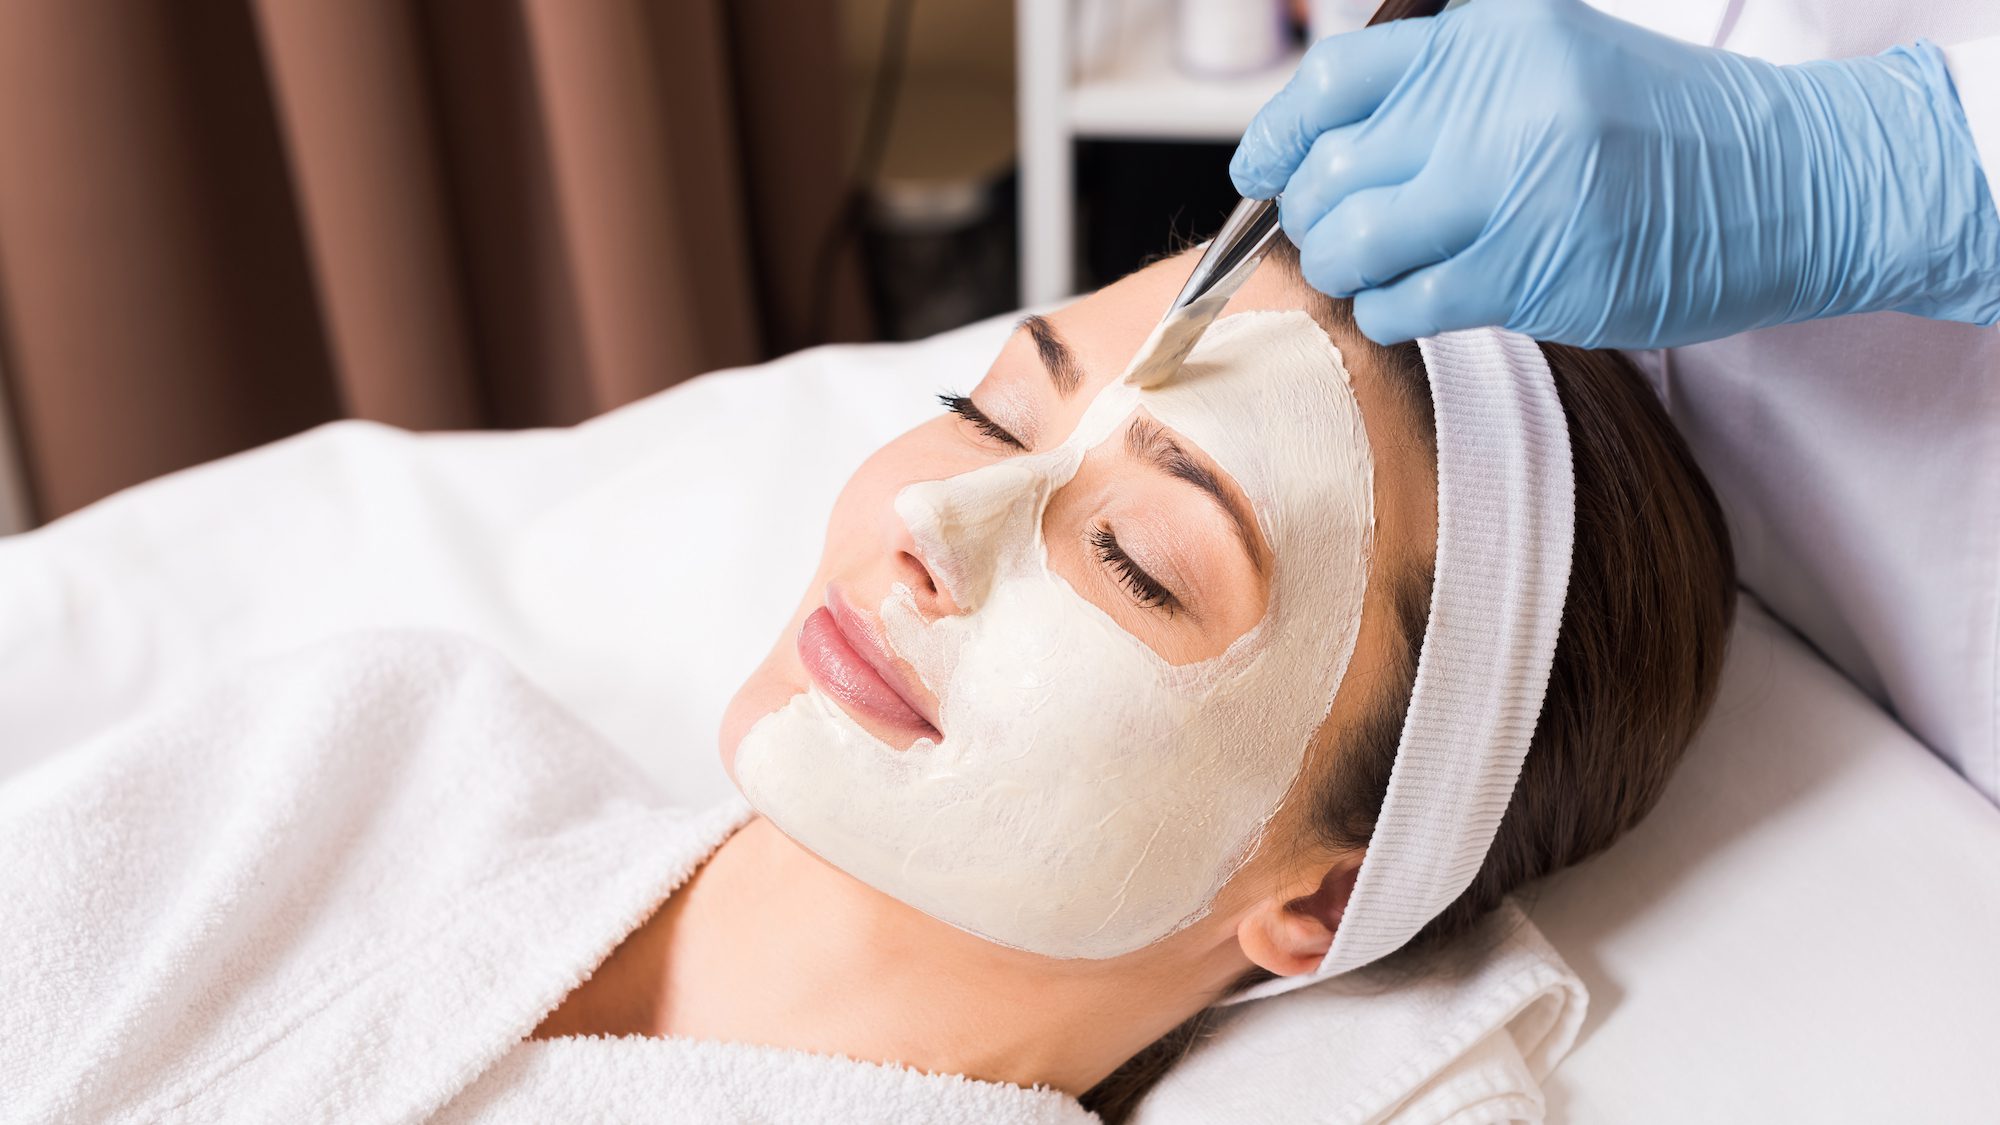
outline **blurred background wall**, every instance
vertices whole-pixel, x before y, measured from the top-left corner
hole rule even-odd
[[[821,342],[919,336],[1112,280],[1154,254],[1211,231],[1233,201],[1225,169],[1234,134],[1283,78],[1306,14],[1301,0],[139,0],[0,0],[0,533],[54,518],[131,484],[347,416],[421,429],[567,425],[714,368],[756,362]],[[1284,23],[1285,46],[1252,38],[1242,75],[1210,73],[1227,25],[1260,33]],[[1022,246],[1061,261],[1036,290],[1022,273]],[[1061,224],[1021,193],[1028,181],[1057,185]],[[1029,27],[1059,29],[1023,52],[1016,34]]]

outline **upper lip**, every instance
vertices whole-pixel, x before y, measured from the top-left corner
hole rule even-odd
[[[835,626],[853,649],[882,679],[888,687],[934,730],[941,732],[935,701],[928,691],[918,689],[913,671],[891,654],[880,636],[875,622],[852,606],[834,585],[827,588],[826,605]]]

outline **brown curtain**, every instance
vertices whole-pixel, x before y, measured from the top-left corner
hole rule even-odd
[[[817,0],[0,0],[0,358],[37,516],[48,520],[132,483],[347,415],[421,429],[568,424],[709,370],[868,332],[852,258],[825,254],[845,193],[836,5]]]

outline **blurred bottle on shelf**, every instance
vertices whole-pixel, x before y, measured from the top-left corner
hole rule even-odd
[[[1287,0],[1178,0],[1176,15],[1176,58],[1181,69],[1198,77],[1227,78],[1258,72],[1276,64],[1288,54],[1292,35],[1292,21]]]

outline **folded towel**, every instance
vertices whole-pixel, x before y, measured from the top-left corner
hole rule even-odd
[[[1541,1122],[1545,1117],[1539,1083],[1569,1050],[1585,1016],[1588,998],[1582,983],[1511,899],[1463,942],[1415,966],[1373,966],[1285,995],[1226,1009],[1222,1026],[1175,1066],[1142,1104],[1134,1120],[1141,1125],[1180,1125],[1219,1119],[1254,1121],[1309,1120],[1327,1125],[1390,1122],[1400,1125],[1480,1125],[1487,1122]]]
[[[97,736],[0,787],[0,1043],[0,1121],[238,1121],[570,1120],[1074,1122],[1093,1119],[1063,1094],[770,1048],[668,1039],[523,1039],[751,813],[739,800],[697,815],[670,808],[622,755],[526,681],[490,647],[445,633],[350,634],[277,659]],[[1535,1082],[1568,1046],[1582,1013],[1581,988],[1519,914],[1496,919],[1496,944],[1462,974],[1441,973],[1373,995],[1362,975],[1232,1010],[1225,1033],[1182,1062],[1142,1107],[1141,1122],[1315,1120],[1489,1121],[1466,1113],[1540,1107]]]
[[[1493,1032],[1387,1115],[1386,1120],[1405,1125],[1510,1125],[1521,1122],[1539,1123],[1545,1120],[1545,1103],[1511,1033],[1505,1029]]]

